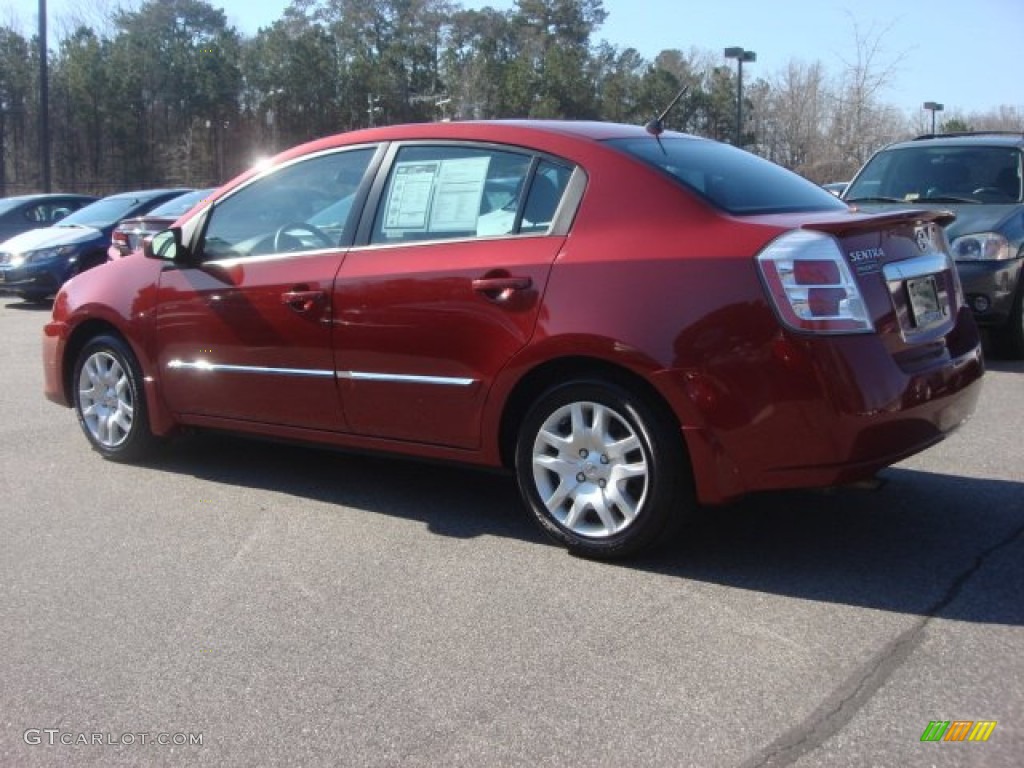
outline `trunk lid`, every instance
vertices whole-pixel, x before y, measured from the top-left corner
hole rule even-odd
[[[893,355],[903,360],[930,359],[946,350],[946,339],[966,312],[963,295],[944,229],[955,218],[949,211],[904,210],[872,215],[852,212],[845,216],[819,215],[801,220],[800,231],[829,235],[839,252],[830,246],[809,256],[798,255],[763,259],[771,265],[765,270],[768,286],[785,322],[796,330],[814,332],[873,332],[880,336]],[[821,270],[822,254],[843,261],[838,271]],[[839,315],[856,318],[850,321],[837,321]]]

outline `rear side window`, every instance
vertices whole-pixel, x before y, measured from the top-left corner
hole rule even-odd
[[[548,233],[571,174],[568,168],[530,155],[490,148],[454,146],[404,146],[397,155],[382,196],[372,235],[372,243],[388,243]]]
[[[663,137],[659,140],[647,137],[636,139],[612,139],[607,143],[662,171],[722,209],[737,215],[815,211],[846,210],[847,206],[817,185],[773,163],[731,146],[703,139],[680,137]]]

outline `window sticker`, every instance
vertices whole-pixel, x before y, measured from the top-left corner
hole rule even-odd
[[[450,232],[475,232],[490,161],[489,156],[429,161],[415,161],[398,163],[384,213],[384,233],[390,237],[409,232],[445,233]]]
[[[394,179],[386,206],[384,230],[425,231],[431,196],[441,161],[402,163],[396,166]]]

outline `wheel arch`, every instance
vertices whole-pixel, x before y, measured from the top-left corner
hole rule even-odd
[[[639,374],[623,366],[598,358],[583,356],[572,356],[549,360],[538,365],[520,378],[506,399],[501,416],[498,438],[498,447],[501,464],[506,468],[513,468],[519,427],[531,404],[545,392],[557,384],[574,379],[593,378],[610,382],[639,395],[653,408],[659,411],[663,417],[670,420],[679,435],[680,443],[690,462],[686,444],[681,432],[679,420],[667,401],[654,386]]]
[[[147,403],[147,412],[151,431],[157,435],[165,435],[172,431],[176,425],[172,417],[164,407],[155,378],[146,369],[145,358],[135,346],[129,337],[115,323],[103,318],[92,317],[78,324],[70,333],[64,347],[60,373],[64,396],[68,403],[74,403],[73,381],[76,362],[83,348],[94,338],[104,335],[109,335],[117,338],[132,352],[143,376],[143,386]]]
[[[130,347],[130,343],[115,325],[106,320],[98,318],[91,318],[76,326],[68,337],[61,362],[61,380],[67,400],[73,403],[74,371],[76,362],[82,350],[90,340],[98,336],[105,335],[116,336]]]

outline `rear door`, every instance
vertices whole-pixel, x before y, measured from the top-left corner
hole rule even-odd
[[[533,333],[550,269],[564,242],[572,202],[563,199],[573,170],[568,164],[509,149],[467,144],[420,144],[396,148],[374,212],[369,212],[360,228],[365,244],[348,253],[334,287],[336,364],[343,407],[351,430],[363,435],[465,448],[479,446],[481,411],[493,378]]]

